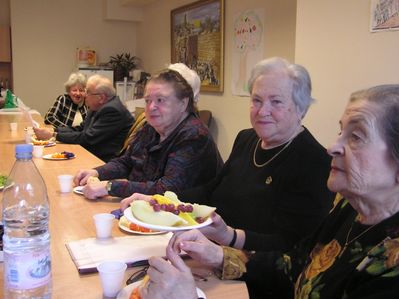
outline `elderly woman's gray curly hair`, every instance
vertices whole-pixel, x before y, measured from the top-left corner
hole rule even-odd
[[[64,84],[66,92],[69,93],[71,88],[76,85],[81,85],[84,89],[86,86],[87,82],[87,78],[84,74],[80,73],[72,73]]]
[[[277,57],[266,59],[259,62],[254,66],[251,72],[250,77],[248,81],[248,85],[251,95],[254,83],[259,76],[271,73],[277,71],[284,71],[292,81],[293,85],[292,98],[302,118],[304,117],[309,107],[314,100],[311,96],[311,80],[308,72],[303,66],[296,64],[290,64],[287,60]]]

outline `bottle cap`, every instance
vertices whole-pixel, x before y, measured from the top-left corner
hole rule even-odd
[[[17,158],[30,158],[32,157],[33,145],[31,144],[17,144],[15,149],[16,157]]]

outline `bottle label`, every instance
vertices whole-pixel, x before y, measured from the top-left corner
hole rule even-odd
[[[7,288],[18,289],[31,289],[43,286],[50,282],[51,276],[51,257],[49,248],[46,248],[46,250],[39,253],[32,252],[24,254],[11,254],[6,251],[4,255],[5,276]]]

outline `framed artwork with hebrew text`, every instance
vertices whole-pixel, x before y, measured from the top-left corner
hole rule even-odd
[[[184,63],[189,67],[196,70],[201,79],[201,91],[214,92],[223,92],[224,68],[224,0],[202,0],[177,8],[171,11],[171,59],[172,63],[180,62]]]

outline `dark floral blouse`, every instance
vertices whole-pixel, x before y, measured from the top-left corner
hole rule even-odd
[[[364,225],[357,221],[357,213],[345,198],[338,196],[336,200],[335,207],[317,231],[308,239],[300,243],[288,254],[280,254],[276,252],[256,253],[252,255],[246,265],[246,272],[242,278],[253,285],[258,285],[259,294],[250,298],[289,298],[306,299],[341,298],[345,299],[354,298],[399,298],[399,213],[375,225]]]
[[[154,128],[147,123],[134,135],[129,147],[123,155],[112,160],[102,166],[95,168],[98,172],[100,180],[112,180],[112,186],[109,194],[113,196],[124,197],[130,196],[135,192],[147,194],[163,194],[166,190],[177,192],[189,188],[204,184],[213,179],[222,167],[223,162],[216,145],[207,127],[193,113],[186,117],[166,139],[160,142],[160,137]]]

